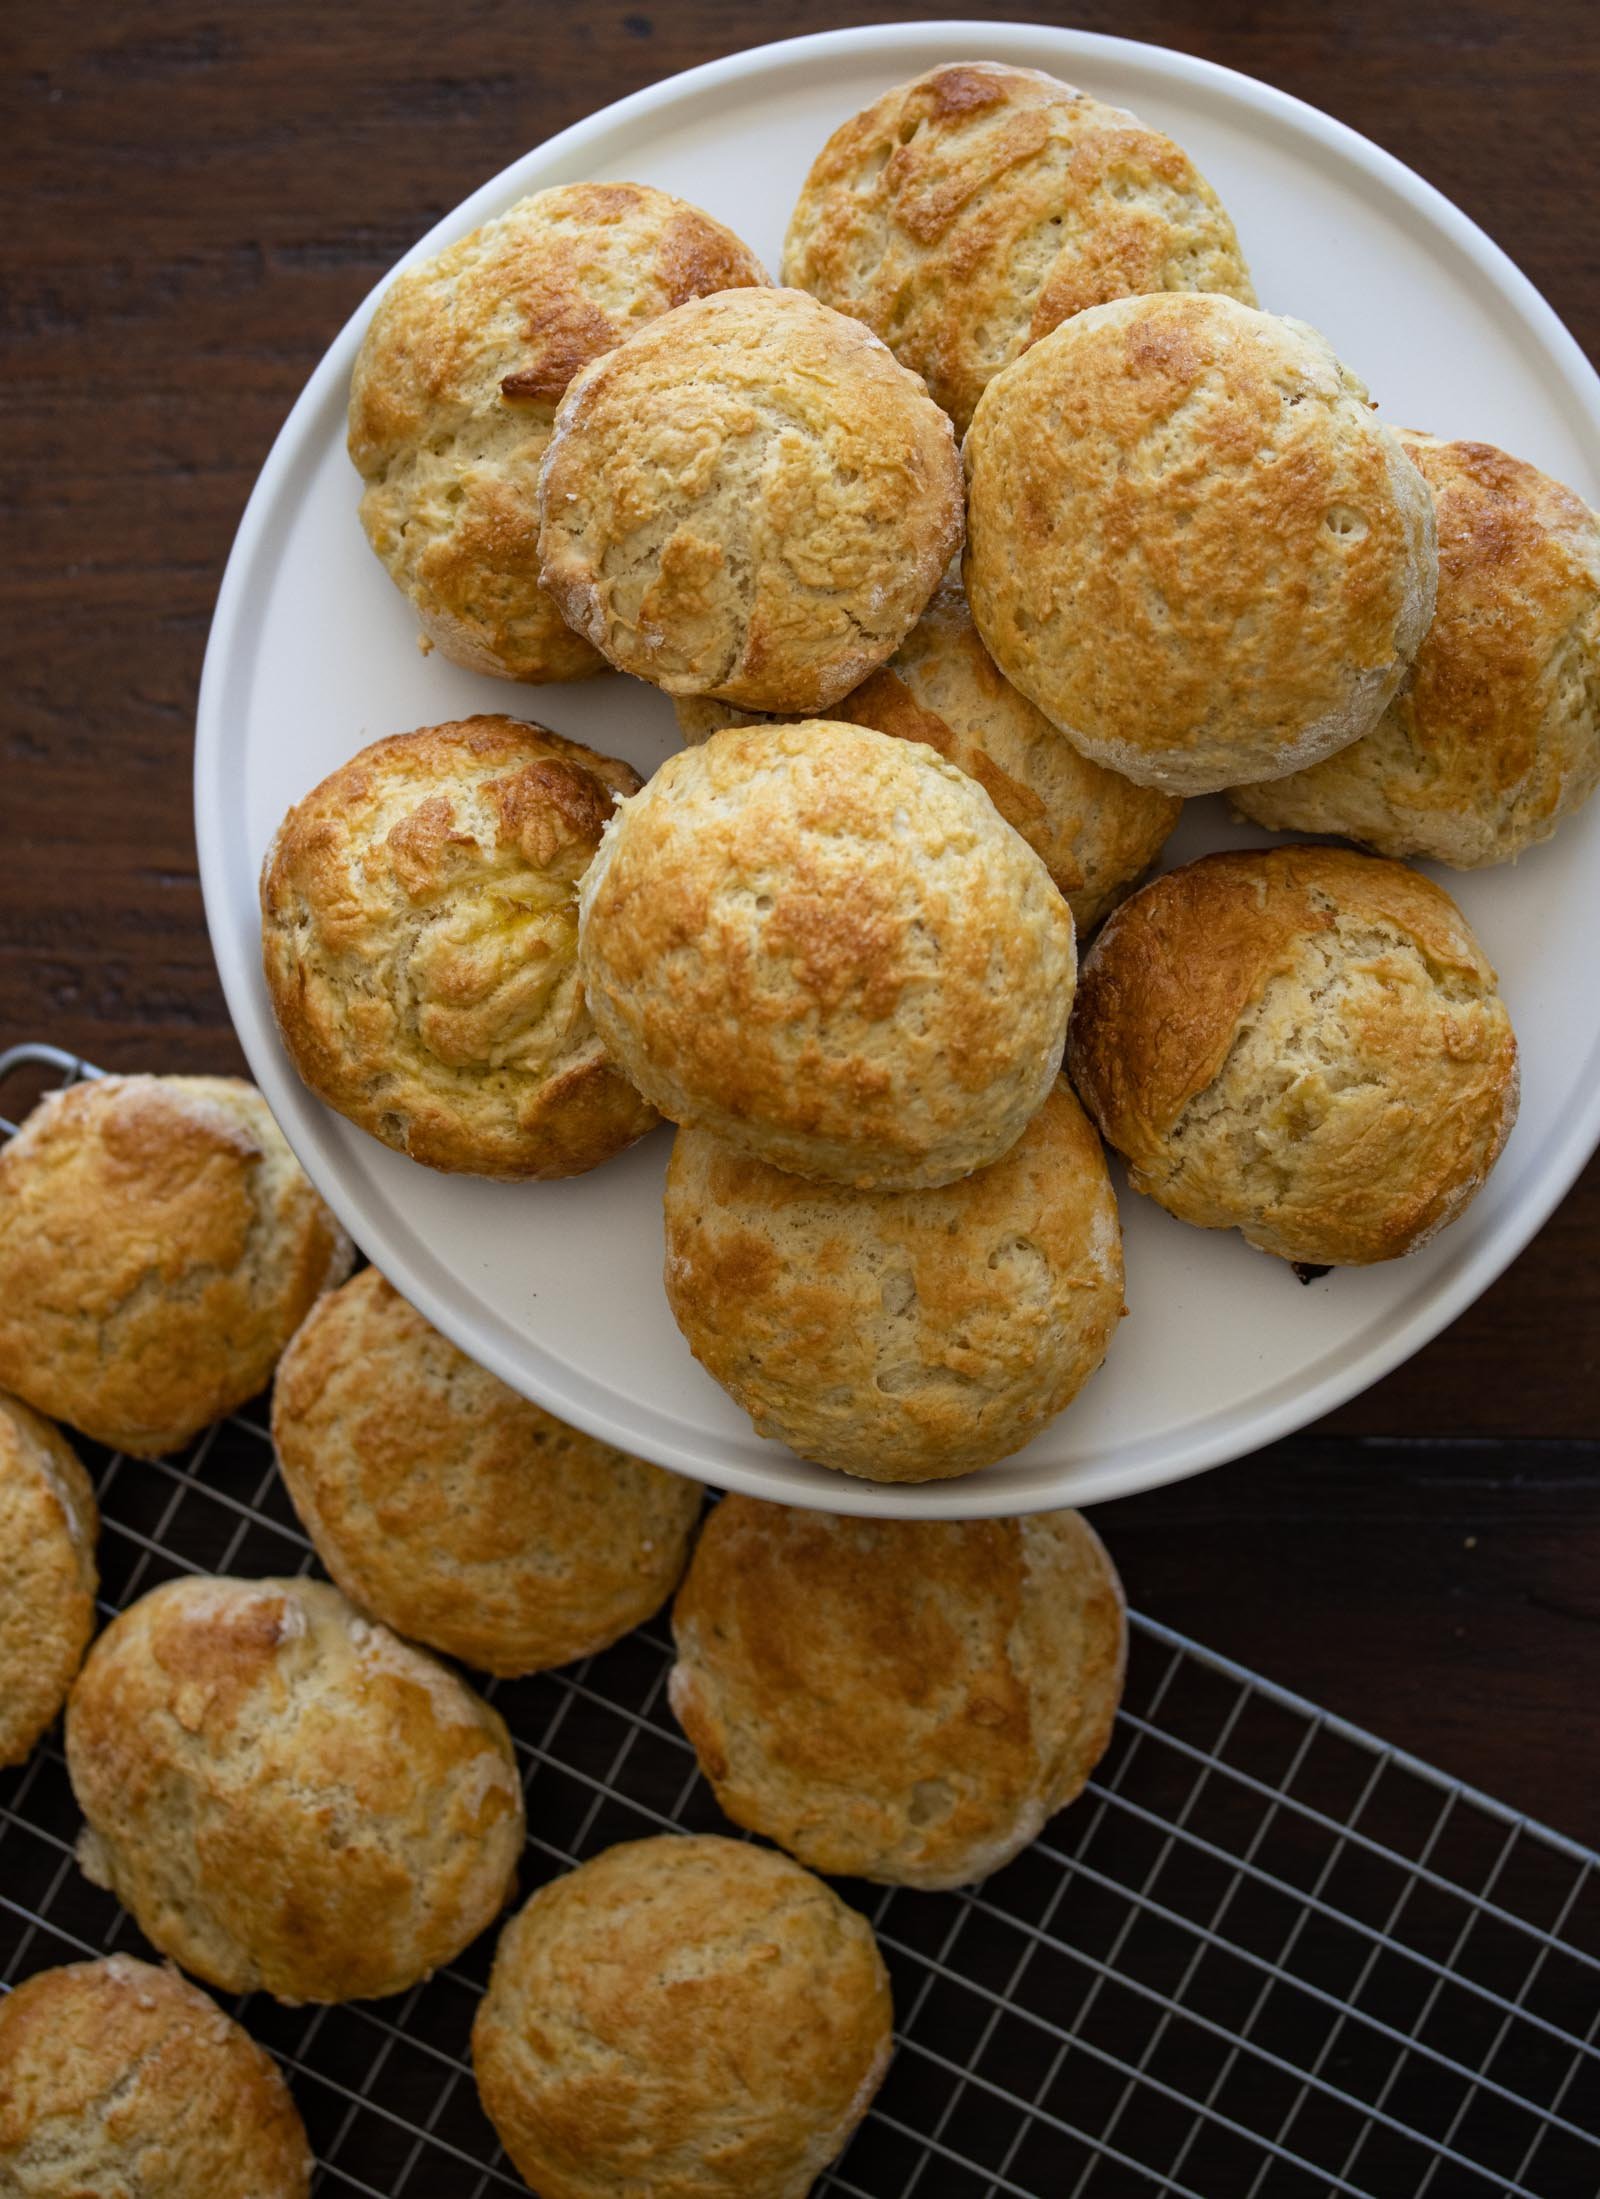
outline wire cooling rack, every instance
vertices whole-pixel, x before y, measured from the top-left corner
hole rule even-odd
[[[1322,2199],[1596,2198],[1600,2183],[1600,1885],[1596,1857],[1148,1619],[1134,1618],[1129,1686],[1115,1742],[1086,1795],[1013,1865],[967,1894],[842,1887],[873,1920],[894,1978],[900,2049],[872,2114],[819,2190],[854,2199],[1134,2199]],[[287,2068],[320,2161],[318,2192],[381,2199],[477,2199],[523,2189],[475,2102],[467,2042],[494,1935],[421,1987],[391,2002],[293,2011],[254,1995],[231,2005]],[[530,1834],[522,1892],[617,1840],[669,1829],[727,1831],[664,1700],[671,1648],[660,1622],[564,1672],[490,1686],[524,1764]],[[183,1456],[153,1465],[86,1448],[102,1505],[102,1608],[107,1616],[181,1570],[279,1574],[311,1567],[258,1409],[209,1428]],[[74,1866],[78,1817],[56,1734],[20,1770],[0,1777],[0,1984],[50,1965],[143,1943],[125,1913]],[[26,1046],[0,1056],[2,1095],[95,1072],[54,1049]]]

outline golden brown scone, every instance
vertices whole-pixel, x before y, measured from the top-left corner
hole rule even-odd
[[[602,657],[566,625],[538,577],[536,479],[558,405],[574,374],[645,321],[702,294],[769,280],[757,260],[733,233],[691,204],[644,185],[581,182],[537,193],[395,280],[379,305],[356,362],[349,409],[348,448],[365,484],[360,517],[371,544],[416,611],[425,645],[476,672],[533,682],[576,678],[603,669]]]
[[[121,1955],[36,1973],[0,2003],[0,2190],[21,2199],[307,2199],[314,2167],[303,2124],[276,2064],[214,2001],[175,1972]]]
[[[0,1154],[0,1385],[106,1446],[146,1459],[168,1453],[263,1389],[285,1344],[318,1295],[348,1274],[352,1247],[300,1168],[255,1086],[233,1078],[118,1076],[47,1095]]]
[[[869,1923],[787,1856],[721,1837],[682,1835],[617,1845],[541,1889],[504,1930],[473,2033],[474,2067],[483,2104],[513,2162],[544,2199],[611,2199],[624,2191],[661,2199],[802,2199],[865,2114],[892,2054],[890,1985]]]
[[[917,372],[963,432],[989,379],[1034,342],[1080,310],[1134,293],[1217,290],[1253,306],[1255,293],[1229,216],[1181,148],[1131,115],[1039,71],[983,61],[946,64],[890,91],[836,130],[813,165],[791,220],[782,278],[867,323]]]
[[[1100,1540],[1075,1511],[994,1520],[938,1521],[839,1518],[730,1495],[711,1512],[673,1611],[677,1655],[669,1697],[726,1814],[820,1871],[930,1889],[954,1887],[988,1875],[1014,1858],[1083,1787],[1110,1741],[1126,1660],[1126,1621],[1120,1583]]]
[[[617,798],[640,787],[632,768],[537,726],[500,716],[480,716],[379,740],[338,769],[288,813],[265,859],[261,887],[264,971],[280,1033],[297,1070],[317,1096],[384,1143],[433,1168],[506,1179],[570,1177],[609,1159],[654,1125],[655,1114],[609,1063],[586,1010],[575,961],[577,889]]]
[[[70,1446],[54,1426],[15,1399],[0,1393],[0,1768],[21,1763],[60,1711],[93,1632],[98,1581],[95,1553],[99,1522],[92,1483]]]
[[[667,1297],[696,1358],[750,1415],[760,1434],[783,1441],[805,1458],[876,1482],[928,1481],[970,1472],[1018,1450],[1065,1408],[1102,1362],[1122,1312],[1123,1262],[1116,1206],[1099,1140],[1064,1079],[1058,1077],[1042,1109],[1004,1158],[942,1189],[868,1193],[809,1183],[747,1156],[704,1130],[680,1130],[668,1169],[665,1204]]]
[[[1043,865],[971,780],[926,747],[837,722],[805,721],[727,732],[669,758],[642,794],[622,804],[581,887],[579,959],[591,1013],[611,1055],[661,1112],[799,1174],[883,1189],[949,1182],[1006,1152],[1045,1099],[1058,1067],[1077,963],[1072,918]]]
[[[649,324],[576,377],[562,403],[539,476],[542,574],[564,617],[614,664],[674,694],[711,694],[754,709],[822,712],[892,654],[920,614],[962,537],[962,474],[950,425],[921,385],[865,327],[795,290],[749,289],[695,301]]]
[[[163,1583],[120,1614],[99,1637],[69,1697],[65,1738],[72,1788],[89,1824],[79,1840],[80,1867],[127,1906],[147,1939],[198,1976],[227,1991],[264,1990],[289,2003],[385,1997],[410,1987],[456,1955],[495,1918],[511,1893],[524,1830],[521,1789],[505,1723],[447,1667],[356,1611],[335,1588],[317,1581],[188,1577]]]
[[[511,1390],[440,1335],[370,1267],[318,1303],[286,1353],[273,1392],[272,1433],[289,1494],[323,1564],[347,1596],[400,1634],[497,1675],[516,1675],[563,1664],[605,1647],[659,1610],[683,1572],[702,1495],[700,1486],[583,1434]]]
[[[1069,1040],[1068,1070],[1106,1138],[1128,1158],[1130,1182],[1180,1218],[1203,1227],[1238,1227],[1251,1245],[1295,1262],[1368,1264],[1414,1251],[1466,1208],[1499,1156],[1517,1113],[1517,1048],[1494,974],[1459,909],[1441,888],[1399,864],[1320,845],[1213,854],[1151,883],[1113,914],[1086,960]]]
[[[1087,756],[1141,783],[1194,794],[1296,771],[1370,731],[1399,685],[1433,614],[1437,564],[1431,493],[1393,433],[1375,418],[1365,390],[1314,330],[1214,295],[1156,295],[1089,309],[1042,340],[989,384],[964,444],[970,504],[965,579],[975,622],[1001,669]]]
[[[1269,828],[1345,835],[1387,856],[1428,858],[1466,869],[1507,861],[1552,835],[1561,819],[1586,801],[1600,781],[1600,516],[1550,477],[1488,444],[1441,440],[1402,429],[1399,439],[1434,491],[1439,541],[1439,588],[1435,618],[1418,651],[1410,679],[1369,734],[1319,765],[1233,794],[1239,811]]]
[[[1001,674],[977,633],[958,583],[942,585],[894,658],[833,707],[832,718],[928,745],[982,786],[1003,818],[1035,849],[1070,908],[1080,937],[1091,931],[1156,858],[1182,812],[1180,799],[1136,784],[1084,758]],[[721,729],[765,721],[712,699],[683,698],[675,706],[681,732],[694,745]]]

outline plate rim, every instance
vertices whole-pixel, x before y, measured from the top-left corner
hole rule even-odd
[[[225,687],[248,649],[249,584],[288,479],[304,456],[305,426],[348,376],[371,312],[397,270],[480,222],[506,203],[527,160],[574,157],[591,137],[755,75],[823,62],[846,52],[924,68],[929,41],[1004,60],[1007,47],[1052,44],[1075,66],[1131,61],[1246,106],[1372,177],[1448,238],[1495,290],[1509,292],[1592,437],[1600,441],[1600,377],[1544,295],[1477,222],[1400,159],[1333,116],[1244,72],[1169,47],[1056,25],[951,18],[841,28],[739,49],[638,88],[526,150],[447,211],[382,275],[339,329],[299,392],[257,475],[229,551],[208,636],[196,713],[193,815],[206,923],[228,1010],[245,1057],[298,1159],[353,1238],[442,1333],[515,1389],[592,1435],[716,1487],[840,1514],[961,1518],[1005,1516],[1097,1503],[1190,1478],[1291,1435],[1374,1385],[1437,1337],[1514,1263],[1568,1193],[1600,1140],[1600,1076],[1546,1135],[1522,1202],[1376,1344],[1355,1346],[1317,1382],[1273,1385],[1250,1406],[1220,1411],[1162,1443],[1162,1464],[1136,1459],[1062,1469],[1073,1486],[1056,1491],[986,1489],[984,1473],[934,1483],[882,1484],[813,1466],[773,1444],[770,1462],[707,1461],[702,1447],[665,1431],[643,1437],[634,1412],[624,1421],[602,1403],[611,1394],[547,1351],[537,1384],[524,1363],[432,1285],[380,1215],[375,1221],[321,1145],[331,1119],[289,1067],[261,987],[258,951],[235,937],[228,905],[239,883],[227,864]]]

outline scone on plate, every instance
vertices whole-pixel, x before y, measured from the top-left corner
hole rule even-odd
[[[746,289],[692,302],[650,323],[577,376],[563,400],[539,477],[542,577],[566,619],[615,665],[674,694],[710,694],[752,709],[820,713],[894,653],[925,605],[962,537],[962,478],[951,426],[921,385],[864,326],[794,290]]]
[[[558,404],[575,373],[646,321],[699,295],[768,281],[758,261],[731,231],[694,206],[646,185],[601,182],[559,186],[524,198],[481,228],[400,274],[385,292],[357,356],[349,405],[348,448],[364,482],[360,516],[369,542],[413,607],[427,645],[472,671],[532,682],[575,678],[604,669],[599,654],[567,625],[539,580],[535,484]]]
[[[45,1098],[0,1153],[0,1385],[106,1446],[146,1459],[168,1453],[263,1389],[285,1344],[319,1293],[349,1273],[351,1246],[303,1173],[256,1088],[226,1077],[118,1076],[78,1085]]]
[[[579,961],[590,1012],[611,1056],[660,1112],[797,1174],[879,1188],[947,1183],[1005,1153],[1043,1103],[1057,1072],[1076,966],[1073,920],[1043,864],[971,780],[927,747],[835,721],[805,721],[728,731],[668,759],[642,794],[622,804],[581,887]]]
[[[1133,293],[1215,290],[1253,306],[1256,298],[1231,220],[1181,147],[1130,114],[1039,71],[988,61],[947,63],[887,92],[836,130],[812,166],[790,222],[782,278],[866,322],[918,373],[963,433],[988,379],[1059,323],[1089,307]]]
[[[1093,1529],[1074,1511],[993,1520],[937,1521],[841,1518],[730,1495],[711,1512],[673,1612],[677,1656],[669,1697],[726,1814],[820,1871],[924,1888],[957,1887],[1010,1862],[1083,1787],[1110,1741],[1126,1663],[1126,1619],[1118,1576]]]
[[[1102,1362],[1124,1308],[1122,1250],[1116,1206],[1099,1140],[1063,1077],[1057,1078],[1043,1108],[1000,1161],[940,1189],[867,1193],[807,1182],[742,1153],[705,1130],[680,1130],[668,1169],[665,1208],[667,1300],[697,1359],[752,1417],[758,1431],[818,1463],[878,1482],[928,1481],[972,1472],[1018,1450],[1064,1409]]]
[[[335,1588],[316,1581],[189,1577],[163,1583],[120,1614],[99,1637],[69,1697],[65,1743],[73,1792],[88,1822],[78,1852],[86,1876],[117,1894],[151,1943],[207,1982],[231,1992],[262,1990],[290,2003],[385,1997],[412,1986],[461,1952],[497,1915],[510,1895],[525,1830],[520,1782],[504,1721],[450,1669],[355,1610]]]
[[[1037,852],[1069,906],[1080,938],[1091,931],[1156,858],[1182,812],[1180,799],[1134,783],[1083,757],[999,671],[977,633],[958,582],[945,583],[894,657],[832,708],[832,718],[929,745],[983,787],[1001,815]],[[675,709],[685,739],[697,744],[717,730],[765,721],[714,699],[680,697]]]
[[[1141,783],[1188,795],[1280,776],[1314,763],[1369,732],[1400,685],[1434,613],[1437,564],[1432,494],[1396,436],[1375,417],[1365,389],[1313,329],[1216,295],[1167,293],[1089,308],[1044,338],[989,383],[963,446],[970,494],[964,576],[975,622],[1001,669],[1085,755]]]
[[[280,1364],[273,1395],[272,1434],[289,1494],[323,1564],[349,1598],[403,1635],[491,1673],[511,1676],[563,1664],[603,1648],[659,1610],[683,1572],[702,1488],[569,1427],[470,1361],[370,1267],[317,1304]]]
[[[1407,682],[1369,734],[1318,765],[1232,793],[1236,809],[1269,829],[1342,834],[1388,856],[1428,858],[1468,870],[1510,860],[1552,835],[1560,821],[1587,800],[1600,780],[1600,515],[1549,476],[1487,443],[1448,441],[1400,429],[1399,440],[1434,492],[1439,544],[1437,609]]]
[[[1492,971],[1458,907],[1440,887],[1397,863],[1319,845],[1211,854],[1146,886],[1110,918],[1086,960],[1069,1040],[1068,1069],[1107,1140],[1127,1157],[1130,1182],[1178,1217],[1203,1227],[1238,1228],[1252,1246],[1309,1265],[1368,1264],[1413,1252],[1466,1209],[1498,1158],[1515,1118],[1518,1094],[1517,1044]]]
[[[137,2199],[308,2199],[314,2165],[303,2125],[277,2064],[210,1997],[172,1971],[120,1954],[36,1973],[0,2001],[0,2189],[21,2199]]]
[[[377,741],[332,773],[287,815],[266,857],[261,884],[264,972],[279,1030],[296,1069],[317,1096],[384,1143],[433,1168],[507,1179],[565,1177],[599,1165],[650,1129],[657,1117],[608,1060],[586,1009],[575,958],[577,888],[618,798],[640,787],[632,768],[537,726],[497,715],[475,717]]]
[[[722,1837],[679,1835],[617,1845],[542,1888],[504,1930],[473,2032],[473,2061],[482,2102],[510,2158],[543,2199],[610,2199],[622,2192],[686,2199],[802,2199],[865,2114],[892,2054],[890,1985],[869,1923],[789,1857]]]
[[[55,1427],[18,1400],[0,1393],[0,1768],[21,1763],[60,1711],[87,1648],[95,1624],[97,1511],[92,1484],[73,1450]]]

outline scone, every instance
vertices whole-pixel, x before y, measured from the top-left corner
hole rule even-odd
[[[577,886],[617,800],[641,784],[630,767],[537,726],[500,716],[479,716],[377,741],[330,775],[287,815],[266,857],[261,884],[264,971],[279,1030],[295,1067],[317,1096],[382,1142],[433,1168],[505,1179],[566,1177],[593,1168],[639,1138],[657,1118],[608,1061],[586,1009],[575,960]]]
[[[747,289],[693,302],[652,322],[579,374],[563,400],[539,476],[541,572],[564,617],[615,665],[674,694],[711,694],[753,709],[820,713],[891,655],[919,616],[962,537],[961,470],[950,425],[921,385],[866,328],[795,290]]]
[[[1146,886],[1111,917],[1086,960],[1069,1041],[1068,1068],[1089,1111],[1128,1162],[1131,1183],[1181,1219],[1203,1227],[1238,1228],[1250,1244],[1291,1261],[1315,1265],[1368,1264],[1414,1251],[1465,1209],[1498,1159],[1515,1117],[1518,1095],[1517,1044],[1491,968],[1455,902],[1431,881],[1392,862],[1318,845],[1209,855]]]
[[[937,1521],[841,1518],[730,1495],[711,1512],[673,1612],[677,1656],[669,1698],[724,1811],[738,1824],[777,1842],[813,1870],[923,1888],[950,1888],[988,1875],[1014,1858],[1083,1787],[1110,1741],[1126,1660],[1126,1622],[1120,1582],[1098,1537],[1075,1511],[991,1520]]]
[[[984,1165],[1011,1147],[1046,1098],[1058,1067],[1077,963],[1072,917],[1041,862],[974,783],[928,748],[834,721],[806,721],[724,732],[668,759],[642,794],[621,805],[582,884],[578,959],[591,1014],[611,1056],[663,1115],[714,1132],[745,1152],[802,1175],[884,1189],[944,1183]]]
[[[942,585],[894,658],[833,707],[834,719],[928,745],[982,786],[1001,815],[1038,854],[1071,909],[1079,937],[1092,930],[1154,860],[1179,819],[1181,801],[1130,781],[1084,758],[1000,673],[976,632],[959,584]],[[680,729],[692,744],[716,731],[763,721],[712,699],[687,698],[675,704]]]
[[[473,671],[521,681],[567,680],[604,669],[600,655],[566,625],[539,578],[535,484],[558,404],[575,373],[647,320],[702,294],[768,281],[758,261],[728,229],[697,208],[662,191],[631,183],[578,183],[541,191],[397,278],[383,296],[356,361],[349,408],[348,448],[364,482],[360,516],[370,543],[414,608],[426,646]]]
[[[504,1930],[473,2033],[473,2061],[482,2102],[509,2156],[542,2199],[610,2199],[623,2191],[670,2199],[802,2199],[860,2122],[886,2070],[892,2048],[889,1982],[869,1923],[799,1865],[771,1851],[720,1837],[668,1836],[617,1845],[541,1889]]]
[[[494,1919],[510,1895],[524,1830],[521,1789],[506,1726],[451,1670],[356,1611],[335,1588],[316,1581],[187,1577],[163,1583],[119,1615],[99,1637],[69,1698],[65,1741],[71,1785],[88,1824],[78,1844],[81,1868],[123,1902],[153,1945],[211,1984],[232,1992],[263,1990],[290,2004],[384,1997],[409,1988],[456,1955]]]
[[[120,1955],[36,1973],[0,2002],[0,2190],[22,2199],[308,2199],[314,2166],[303,2124],[276,2064],[210,1997],[169,1969]]]
[[[272,1433],[290,1498],[323,1563],[346,1596],[399,1633],[488,1672],[513,1676],[563,1664],[603,1648],[659,1610],[682,1573],[702,1488],[579,1432],[511,1390],[440,1335],[370,1267],[314,1308],[280,1365],[273,1396]]]
[[[758,1430],[822,1465],[879,1482],[927,1481],[971,1472],[1019,1449],[1064,1409],[1103,1360],[1123,1308],[1122,1246],[1115,1202],[1099,1140],[1064,1079],[1058,1077],[1044,1107],[1000,1161],[941,1189],[864,1193],[806,1182],[741,1153],[705,1130],[680,1130],[669,1166],[665,1196],[666,1286],[669,1304],[697,1359],[750,1415]]]
[[[94,1630],[98,1515],[91,1480],[59,1430],[17,1400],[0,1393],[0,1768],[21,1764],[60,1711]]]
[[[970,497],[965,579],[975,622],[1001,669],[1088,757],[1141,783],[1192,795],[1298,771],[1369,732],[1396,691],[1432,618],[1438,569],[1431,493],[1395,435],[1375,418],[1365,390],[1314,330],[1215,295],[1135,297],[1085,311],[1043,339],[988,385],[964,445]]]
[[[836,130],[812,166],[790,223],[782,277],[875,328],[964,431],[988,380],[1039,338],[1079,311],[1132,293],[1217,290],[1252,305],[1256,299],[1231,220],[1181,147],[1128,114],[1037,70],[981,61],[946,64],[891,90]]]
[[[1399,439],[1434,491],[1439,541],[1439,590],[1434,620],[1418,651],[1411,677],[1370,734],[1323,762],[1271,782],[1236,789],[1232,800],[1243,814],[1268,828],[1344,835],[1388,856],[1429,858],[1465,869],[1507,861],[1552,835],[1561,819],[1588,799],[1600,778],[1600,519],[1581,499],[1537,469],[1487,444],[1446,441],[1402,430]]]
[[[0,1153],[0,1386],[110,1448],[148,1459],[168,1453],[261,1391],[287,1341],[318,1295],[348,1274],[352,1248],[296,1162],[259,1092],[244,1081],[221,1077],[118,1076],[46,1096]]]

